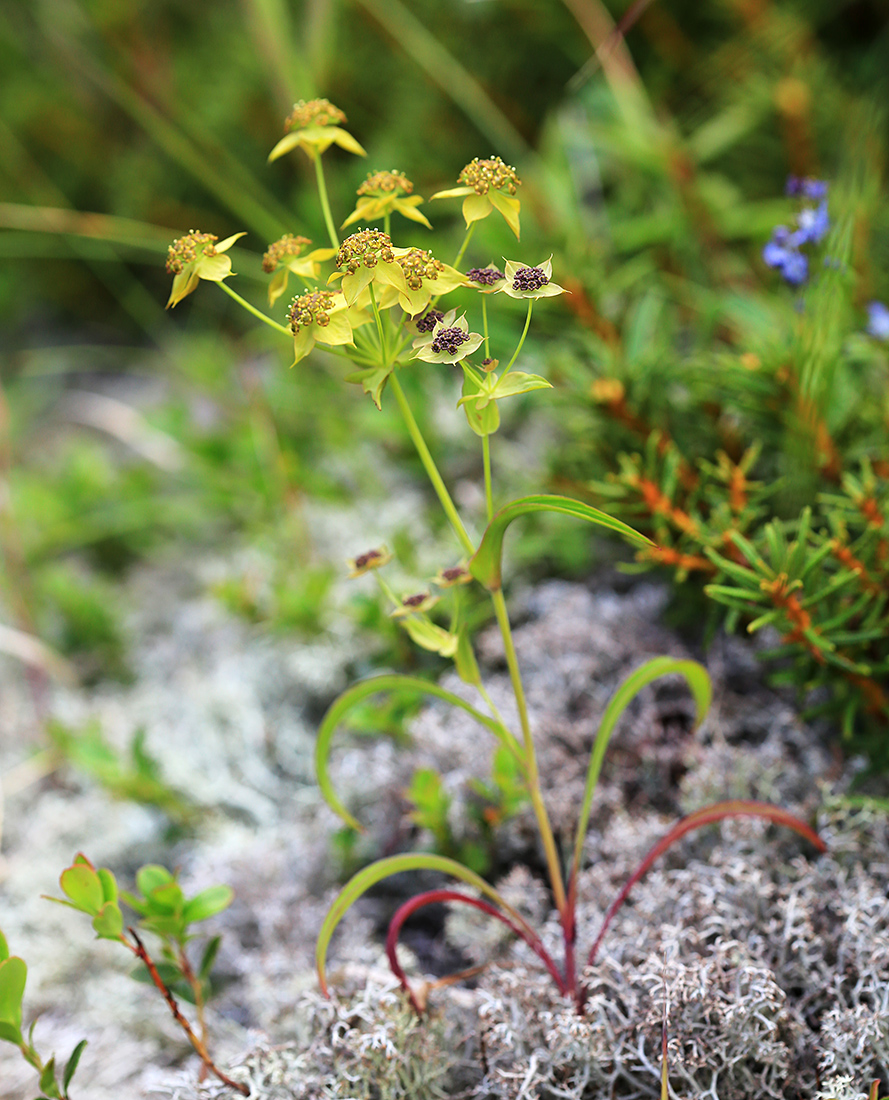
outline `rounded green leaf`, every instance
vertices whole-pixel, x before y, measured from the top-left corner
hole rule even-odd
[[[106,901],[92,921],[92,925],[99,938],[115,940],[119,939],[123,930],[123,917],[119,906],[114,901]]]
[[[0,962],[1,962],[8,958],[10,954],[6,938],[1,930],[0,933]]]
[[[158,865],[144,865],[136,874],[136,885],[142,895],[146,898],[156,889],[174,881],[174,877],[165,867]]]
[[[96,871],[86,863],[76,862],[60,875],[60,885],[63,892],[70,900],[74,907],[91,915],[97,914],[105,900],[101,881]]]
[[[186,924],[204,920],[222,911],[230,905],[234,897],[234,892],[228,885],[217,885],[207,888],[186,902],[183,911],[183,919]]]

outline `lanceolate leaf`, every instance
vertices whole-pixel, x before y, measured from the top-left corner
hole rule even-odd
[[[360,896],[377,883],[396,874],[421,869],[437,871],[463,881],[489,898],[507,915],[529,944],[537,939],[536,934],[520,914],[503,899],[496,890],[477,874],[454,860],[431,854],[409,854],[384,858],[362,869],[346,884],[334,901],[323,922],[316,945],[316,963],[320,986],[324,994],[328,993],[325,964],[327,949],[335,929],[344,915]]]
[[[584,841],[589,821],[594,793],[607,747],[618,721],[633,698],[648,684],[665,675],[680,673],[686,680],[696,702],[696,724],[700,724],[708,711],[712,697],[712,684],[708,673],[698,662],[662,656],[651,659],[632,672],[621,684],[610,700],[603,715],[591,752],[581,812],[576,837],[570,887],[573,894],[580,869]]]
[[[506,529],[512,521],[523,515],[543,511],[561,513],[596,524],[622,536],[637,546],[645,547],[654,545],[651,541],[628,525],[595,508],[570,498],[553,495],[541,495],[522,498],[512,502],[497,512],[486,530],[479,548],[469,563],[469,570],[477,580],[490,590],[501,588],[502,546]]]
[[[675,825],[649,852],[627,881],[608,910],[588,958],[589,967],[594,963],[599,947],[612,920],[626,899],[635,883],[645,875],[655,861],[686,833],[729,817],[757,816],[792,829],[809,841],[820,852],[826,851],[826,844],[811,827],[791,813],[771,804],[744,800],[731,800],[710,805],[688,815]]]
[[[79,1063],[82,1054],[87,1045],[87,1040],[83,1039],[75,1047],[65,1067],[63,1075],[63,1091],[67,1093],[68,1088]]]
[[[479,711],[464,700],[434,683],[419,678],[389,673],[360,682],[339,696],[326,713],[319,729],[315,750],[315,765],[319,788],[328,805],[351,827],[360,831],[362,827],[337,796],[330,778],[328,768],[331,741],[338,726],[351,709],[369,696],[383,692],[396,691],[431,695],[462,709],[490,731],[502,743],[512,749],[517,748],[514,739],[498,722]]]

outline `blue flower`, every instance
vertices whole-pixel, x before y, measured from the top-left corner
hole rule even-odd
[[[788,177],[786,188],[786,195],[793,197],[800,197],[815,201],[819,201],[827,197],[828,186],[827,182],[810,178],[803,178],[792,175]]]
[[[797,248],[796,234],[791,234],[785,226],[779,226],[774,229],[772,239],[764,246],[762,254],[764,262],[770,267],[777,269],[788,284],[798,286],[804,283],[808,276],[808,258]]]
[[[797,216],[797,231],[793,235],[794,243],[797,247],[806,243],[817,243],[826,235],[830,227],[830,223],[827,211],[827,204],[826,199],[821,201],[816,208],[804,208]]]
[[[823,181],[792,176],[787,181],[786,194],[802,199],[801,207],[795,218],[796,228],[792,230],[783,225],[775,227],[771,240],[764,246],[762,254],[765,264],[780,271],[785,281],[792,286],[800,286],[809,279],[809,257],[801,250],[804,246],[817,244],[823,240],[830,228],[826,196],[828,185]]]
[[[867,328],[868,334],[880,340],[889,340],[889,308],[879,301],[871,301],[867,306],[869,318]]]

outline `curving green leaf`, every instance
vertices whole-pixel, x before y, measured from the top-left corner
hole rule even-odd
[[[496,513],[484,534],[481,544],[469,563],[469,570],[476,579],[491,591],[501,588],[502,549],[505,532],[510,523],[521,516],[535,512],[547,511],[565,514],[599,525],[625,538],[636,545],[646,547],[654,545],[651,541],[628,525],[595,508],[570,498],[553,495],[541,495],[521,498],[510,503]]]
[[[384,879],[403,872],[421,869],[436,871],[464,881],[492,900],[521,930],[529,942],[538,940],[537,935],[520,914],[504,900],[496,890],[476,873],[454,860],[445,857],[422,853],[392,856],[377,861],[358,872],[342,889],[332,904],[323,922],[316,945],[316,964],[321,990],[328,995],[325,963],[328,945],[338,924],[346,912],[363,893]]]
[[[696,708],[696,724],[700,724],[706,715],[712,699],[712,682],[706,669],[696,661],[660,656],[647,661],[627,676],[611,698],[602,717],[591,752],[575,843],[571,879],[571,890],[575,889],[582,858],[583,845],[589,821],[595,789],[609,742],[619,720],[632,699],[648,684],[665,675],[678,674],[685,678],[695,700]]]
[[[0,931],[0,962],[4,961],[10,954],[7,941],[2,931]]]
[[[399,674],[385,674],[355,684],[336,699],[324,716],[318,732],[315,750],[315,769],[320,790],[330,808],[352,828],[361,831],[362,827],[337,796],[330,778],[328,768],[331,741],[338,726],[350,710],[371,695],[390,691],[415,692],[433,696],[463,710],[488,729],[502,743],[513,751],[518,751],[514,737],[499,723],[484,714],[458,696],[429,681]]]

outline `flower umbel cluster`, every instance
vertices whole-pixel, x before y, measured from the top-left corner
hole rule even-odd
[[[344,241],[336,255],[335,262],[337,267],[346,274],[353,275],[362,267],[373,268],[380,263],[393,263],[395,258],[390,237],[381,231],[374,229],[364,229],[353,234]]]
[[[539,265],[532,267],[513,261],[506,261],[503,285],[497,288],[512,298],[535,298],[555,296],[565,292],[564,288],[551,281],[552,264],[551,257]]]
[[[262,266],[264,272],[271,273],[275,271],[278,265],[298,256],[302,253],[305,246],[312,243],[309,238],[292,234],[287,234],[269,246],[263,257]]]
[[[359,221],[375,221],[386,217],[394,211],[411,220],[432,228],[426,217],[416,209],[423,201],[421,197],[413,194],[413,184],[403,173],[394,170],[369,173],[367,178],[357,190],[358,200],[354,210],[342,225],[344,227]]]
[[[288,284],[288,275],[292,273],[304,279],[317,280],[320,270],[320,263],[332,257],[336,250],[332,248],[320,248],[303,255],[304,248],[312,243],[307,237],[287,234],[271,245],[263,256],[262,267],[265,272],[275,274],[269,285],[269,301],[271,306],[285,292]]]
[[[166,270],[175,276],[167,308],[174,306],[196,288],[200,279],[221,282],[231,274],[231,259],[225,253],[244,233],[235,234],[220,242],[216,235],[193,231],[175,240],[168,248]]]
[[[311,126],[336,126],[347,120],[344,112],[324,98],[307,101],[301,100],[294,105],[290,114],[285,121],[285,128],[288,132],[307,128]]]
[[[342,294],[336,291],[314,290],[294,298],[288,313],[288,318],[294,337],[294,364],[309,354],[316,342],[333,346],[353,343],[352,329],[365,322],[357,309],[352,317]]]
[[[518,240],[520,233],[519,213],[520,201],[515,197],[516,191],[521,182],[514,168],[504,163],[498,155],[485,159],[475,158],[461,170],[457,180],[461,186],[436,193],[432,198],[463,197],[462,211],[468,228],[474,222],[485,218],[496,209],[503,217]]]
[[[285,137],[280,140],[269,155],[269,161],[274,160],[291,150],[300,147],[313,159],[324,153],[331,144],[336,144],[348,151],[358,155],[366,155],[364,149],[352,135],[339,125],[347,120],[345,113],[325,99],[314,99],[309,101],[301,100],[294,105],[292,111],[285,121]]]
[[[476,351],[483,341],[484,337],[476,333],[471,333],[464,314],[457,318],[455,309],[443,315],[433,310],[418,322],[417,327],[425,334],[413,341],[414,357],[430,363],[457,363]],[[428,321],[434,313],[438,317],[430,331]]]
[[[513,196],[521,182],[514,168],[505,164],[498,155],[485,159],[475,158],[463,168],[458,177],[458,183],[470,186],[478,195],[486,195],[491,189],[504,190]]]
[[[801,249],[807,245],[820,243],[830,228],[827,206],[827,182],[791,176],[788,181],[787,188],[788,195],[799,198],[804,204],[796,216],[796,229],[791,229],[782,225],[775,227],[771,240],[763,247],[763,260],[768,266],[779,270],[785,281],[792,286],[802,286],[809,278],[809,258]]]
[[[490,265],[486,268],[472,268],[467,273],[468,280],[481,286],[491,287],[504,279],[504,273],[494,266]]]
[[[191,231],[184,236],[175,240],[168,248],[168,256],[165,267],[168,273],[175,275],[180,274],[187,265],[192,263],[197,259],[199,245],[203,256],[213,256],[218,253],[213,244],[219,239],[217,235]]]

